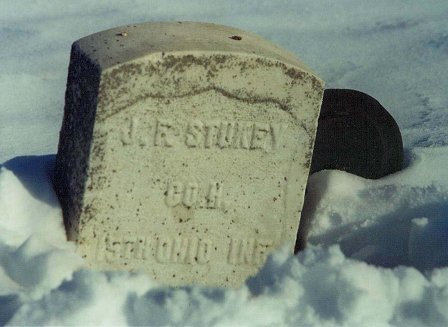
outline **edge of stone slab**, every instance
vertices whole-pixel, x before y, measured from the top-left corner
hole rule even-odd
[[[76,46],[103,70],[153,53],[188,51],[201,51],[246,53],[279,60],[293,65],[316,77],[318,76],[293,53],[256,34],[232,27],[212,23],[185,21],[175,22],[152,22],[124,25],[101,31],[79,39],[73,43],[72,47]],[[164,32],[161,36],[158,32]]]

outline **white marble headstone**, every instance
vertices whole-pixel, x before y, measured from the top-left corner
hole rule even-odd
[[[55,187],[62,206],[68,239],[77,242],[77,250],[90,266],[105,269],[143,270],[162,283],[170,285],[197,283],[219,286],[239,286],[249,276],[255,274],[270,252],[289,242],[292,251],[299,223],[323,92],[323,82],[290,53],[255,35],[233,28],[205,23],[174,22],[170,23],[149,23],[119,27],[82,38],[73,44],[68,78],[64,119],[61,131],[55,178]]]

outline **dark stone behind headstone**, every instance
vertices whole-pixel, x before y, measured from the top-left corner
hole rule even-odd
[[[324,96],[320,114],[310,174],[326,169],[333,169],[342,170],[365,178],[376,179],[401,170],[403,165],[403,147],[401,134],[397,125],[393,118],[380,103],[370,96],[358,91],[347,89],[328,89],[324,91]],[[304,249],[306,245],[307,237],[310,226],[310,217],[301,217],[295,248],[295,253]],[[311,215],[313,204],[306,200],[306,194],[303,211]]]
[[[327,89],[324,93],[324,98],[321,110],[312,161],[311,173],[326,169],[339,169],[368,179],[377,179],[400,170],[403,164],[403,147],[401,134],[397,125],[393,118],[380,103],[370,96],[358,91],[346,89]]]

